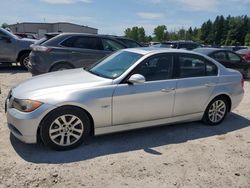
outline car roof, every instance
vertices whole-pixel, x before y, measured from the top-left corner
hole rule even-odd
[[[194,54],[198,54],[198,53],[186,50],[179,49],[165,48],[149,47],[143,47],[141,48],[132,48],[124,49],[124,51],[127,51],[137,53],[143,55],[151,54],[166,53],[185,53]]]
[[[121,39],[119,38],[123,39],[134,40],[132,39],[131,39],[124,37],[112,35],[103,34],[99,34],[83,33],[73,33],[63,32],[65,33],[60,33],[60,36],[90,36],[101,37],[114,38],[114,39],[118,38]]]

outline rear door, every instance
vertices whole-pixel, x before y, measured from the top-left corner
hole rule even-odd
[[[177,54],[175,57],[177,69],[176,75],[177,81],[176,94],[175,99],[174,112],[174,116],[186,115],[196,113],[202,112],[204,106],[207,102],[211,95],[217,83],[218,79],[217,75],[218,73],[217,66],[211,62],[210,62],[201,56],[196,55],[192,54]]]

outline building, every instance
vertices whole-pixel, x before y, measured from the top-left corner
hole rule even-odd
[[[66,32],[85,33],[96,34],[98,33],[98,29],[89,27],[88,26],[84,26],[71,23],[64,22],[50,23],[40,23],[22,22],[24,23],[20,23],[9,25],[10,30],[15,33],[19,32],[20,33],[28,33],[37,34],[39,39],[43,37],[45,33],[56,32]]]

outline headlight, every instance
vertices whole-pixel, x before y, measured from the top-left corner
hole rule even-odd
[[[42,105],[42,103],[38,101],[31,100],[25,99],[26,100],[22,99],[16,99],[16,98],[13,100],[12,107],[20,111],[25,112],[31,112],[33,111]]]

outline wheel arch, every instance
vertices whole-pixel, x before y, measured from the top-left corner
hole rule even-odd
[[[53,111],[57,110],[61,108],[70,107],[76,108],[84,112],[88,117],[90,121],[91,130],[90,132],[90,136],[93,136],[94,134],[94,120],[91,114],[85,109],[79,106],[73,105],[64,105],[60,106],[59,106],[55,108],[54,108],[48,112],[46,114],[41,120],[37,129],[37,141],[40,140],[41,140],[40,130],[40,126],[41,127],[44,120],[48,117],[50,113],[55,112]]]
[[[61,64],[65,64],[70,66],[73,68],[71,69],[76,68],[73,64],[67,61],[59,61],[54,63],[53,63],[51,67],[49,68],[49,72],[51,72],[54,67]]]
[[[222,97],[226,99],[228,103],[229,107],[228,108],[228,112],[232,111],[231,110],[232,104],[232,100],[229,94],[225,93],[220,93],[210,98],[209,102],[207,103],[206,107],[207,109],[208,104],[216,98],[218,97]]]
[[[21,51],[18,53],[18,55],[16,61],[19,62],[22,55],[26,53],[30,53],[32,51],[28,49],[26,49]]]

